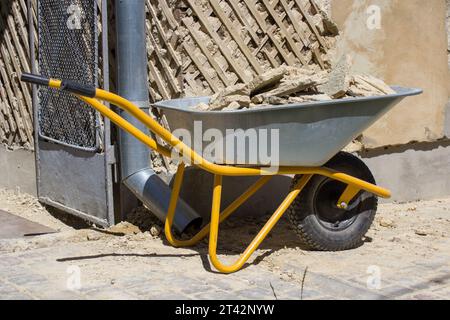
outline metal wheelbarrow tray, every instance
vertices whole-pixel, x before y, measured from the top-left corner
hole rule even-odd
[[[280,167],[270,169],[253,161],[238,163],[232,159],[220,159],[214,162],[204,157],[157,122],[148,114],[124,98],[107,91],[69,81],[50,79],[38,75],[22,74],[22,81],[71,92],[122,129],[155,151],[178,162],[178,170],[175,176],[165,221],[165,234],[168,242],[176,247],[194,246],[209,235],[209,254],[211,262],[216,269],[224,273],[231,273],[240,270],[281,218],[287,211],[294,229],[303,243],[315,249],[336,251],[351,249],[360,245],[375,216],[378,197],[388,198],[392,195],[388,189],[377,186],[370,171],[361,160],[350,154],[339,152],[343,147],[382,116],[405,97],[420,94],[422,90],[394,87],[396,94],[381,97],[352,99],[229,112],[199,112],[189,108],[209,98],[184,99],[158,103],[159,108],[164,109],[173,127],[183,129],[190,134],[195,132],[194,121],[202,121],[203,130],[214,129],[221,134],[228,129],[278,129],[280,140]],[[280,175],[294,175],[292,185],[286,197],[237,261],[229,265],[223,264],[217,254],[219,225],[274,177]],[[214,174],[213,195],[211,207],[211,221],[189,240],[179,240],[175,238],[172,228],[177,207],[186,163]],[[227,207],[223,209],[221,200],[224,176],[259,176],[260,178]],[[138,129],[100,101],[106,101],[130,113],[164,141],[166,145],[161,145],[151,137]],[[196,142],[202,142],[200,137]]]
[[[274,129],[279,131],[279,146],[277,162],[270,165],[285,166],[298,166],[317,167],[322,166],[326,163],[341,150],[390,110],[405,97],[420,94],[422,90],[398,87],[393,87],[397,94],[376,97],[358,98],[276,106],[234,111],[210,112],[197,111],[192,108],[200,103],[208,103],[211,98],[205,97],[180,99],[158,102],[156,107],[163,109],[171,128],[172,132],[178,129],[185,129],[193,135],[193,146],[202,145],[203,150],[212,142],[205,142],[199,134],[195,135],[195,124],[201,124],[201,131],[205,132],[210,129],[215,129],[220,131],[225,139],[213,142],[226,151],[226,138],[230,136],[227,131],[235,132],[239,129],[246,131],[250,129],[259,132],[266,129],[269,134]],[[258,157],[255,163],[254,155],[250,154],[251,146],[247,143],[245,150],[237,150],[237,144],[233,144],[235,149],[231,154],[224,153],[222,158],[207,159],[216,163],[234,165],[267,165]],[[272,150],[271,139],[267,138],[264,147],[258,140],[257,149],[253,147],[252,151],[260,154],[258,148],[264,148],[270,155]]]

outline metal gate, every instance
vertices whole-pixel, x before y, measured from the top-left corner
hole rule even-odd
[[[101,118],[99,114],[75,97],[64,92],[46,88],[34,88],[36,155],[38,193],[40,201],[103,226],[115,224],[113,198],[113,167],[115,163],[114,150],[110,136],[110,123]],[[100,1],[92,0],[37,0],[37,30],[38,37],[37,52],[32,52],[33,71],[48,77],[73,80],[84,84],[98,86],[101,80],[103,88],[108,89],[109,78],[108,65],[108,23],[100,23],[107,20],[107,0]],[[98,52],[100,41],[102,52]],[[30,34],[34,35],[34,30],[30,30]],[[98,65],[101,57],[102,65]],[[34,62],[37,57],[37,66]]]

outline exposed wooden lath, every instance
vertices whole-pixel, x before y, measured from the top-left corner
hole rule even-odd
[[[29,46],[27,24],[27,11],[26,0],[4,0],[0,2],[0,117],[0,142],[9,146],[17,146],[29,148],[33,145],[33,118],[31,90],[29,86],[19,81],[18,77],[23,71],[30,72],[30,67]],[[36,21],[35,10],[33,15],[35,23]]]
[[[334,35],[312,0],[159,0],[146,0],[148,41],[147,42],[149,65],[149,93],[153,101],[174,98],[186,95],[207,95],[218,91],[223,87],[251,78],[255,75],[282,64],[291,65],[316,64],[326,69],[328,65],[327,51],[334,46]],[[33,148],[33,121],[31,87],[19,81],[18,76],[23,71],[30,71],[30,64],[27,21],[27,0],[1,0],[0,5],[1,10],[0,29],[0,142],[6,145]],[[115,31],[114,26],[113,1],[109,1],[110,7],[110,69],[112,81],[115,75],[114,38]],[[36,1],[33,0],[33,22],[36,26]],[[114,80],[110,87],[114,91]],[[37,34],[34,41],[37,45]],[[102,78],[100,73],[100,87]]]
[[[224,87],[242,81],[247,81],[256,75],[283,64],[295,66],[316,64],[324,69],[329,67],[328,50],[334,46],[336,31],[333,26],[321,12],[313,0],[223,0],[147,0],[149,39],[149,50],[151,93],[153,100],[165,99],[188,95],[207,95],[218,91]]]

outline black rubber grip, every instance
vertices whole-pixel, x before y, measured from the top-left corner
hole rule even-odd
[[[23,73],[21,76],[21,81],[38,85],[47,86],[49,86],[49,79],[45,77],[28,73]]]
[[[61,84],[61,90],[63,90],[76,94],[87,97],[94,98],[96,95],[96,88],[97,87],[80,84],[74,81],[68,80],[63,80]]]
[[[83,85],[71,80],[64,80],[61,82],[61,86],[60,90],[64,90],[72,93],[88,97],[94,98],[96,95],[96,88],[93,86]],[[44,86],[49,86],[50,79],[42,76],[28,73],[23,73],[21,76],[21,81]]]

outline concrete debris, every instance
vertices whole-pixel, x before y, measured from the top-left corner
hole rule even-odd
[[[250,92],[248,84],[238,84],[236,85],[230,86],[224,89],[220,92],[214,95],[211,100],[210,104],[207,109],[210,111],[221,110],[229,106],[231,103],[236,102],[241,106],[250,106]]]
[[[395,94],[395,91],[386,84],[381,80],[369,75],[353,75],[350,79],[350,87],[348,93],[351,96],[356,97],[379,96],[390,94]]]
[[[150,234],[153,237],[159,237],[162,233],[162,224],[149,210],[144,207],[138,207],[131,212],[127,217],[126,221],[120,223],[116,225],[109,228],[108,231],[114,234],[121,235],[121,236],[146,235]]]
[[[291,77],[282,79],[277,86],[277,87],[265,93],[263,93],[257,96],[262,98],[262,100],[272,96],[279,97],[288,97],[298,93],[307,91],[312,88],[326,83],[327,81],[327,74],[326,70],[314,75],[310,75],[298,74],[298,76],[293,79]]]
[[[305,102],[322,101],[329,101],[333,98],[326,94],[315,94],[317,95],[311,94],[313,95],[307,95],[295,97],[290,97],[288,100],[289,103],[301,103]]]
[[[332,70],[329,74],[329,81],[318,87],[318,90],[328,95],[334,99],[338,99],[344,97],[348,91],[350,87],[350,80],[348,76],[351,66],[351,62],[349,58],[344,56],[337,64]]]
[[[313,76],[322,71],[320,68],[312,66],[307,66],[309,67],[304,67],[300,68],[296,67],[286,67],[286,74],[284,78],[284,79],[289,80],[294,80],[299,77],[312,76]]]
[[[395,223],[391,220],[386,218],[381,218],[379,222],[380,226],[386,228],[394,228],[396,227]]]
[[[276,96],[266,95],[268,96],[260,96],[256,97],[251,101],[254,101],[256,107],[258,103],[262,104],[271,105],[284,105],[289,103],[288,99],[283,98]]]
[[[235,101],[234,101],[230,103],[227,107],[222,110],[227,111],[239,110],[241,108],[241,104],[239,102]]]
[[[157,225],[153,225],[150,230],[150,234],[154,237],[156,237],[160,236],[162,232],[162,228],[161,227]]]
[[[227,96],[238,95],[236,96],[245,95],[250,95],[250,92],[248,84],[239,84],[231,86],[230,86],[226,88],[219,94],[217,95]]]
[[[86,237],[87,240],[90,241],[98,241],[102,239],[100,238],[102,238],[100,233],[88,233]]]
[[[221,96],[212,99],[210,104],[208,108],[209,111],[213,111],[222,110],[227,107],[231,104],[235,102],[239,103],[240,107],[246,108],[250,106],[251,100],[249,95],[229,95],[227,96]]]
[[[359,138],[353,141],[343,149],[344,152],[353,153],[359,152],[364,149],[364,145],[362,143],[359,139]]]
[[[110,232],[126,235],[133,235],[140,234],[145,232],[149,232],[153,237],[157,237],[161,234],[162,228],[162,224],[147,208],[143,207],[138,207],[128,214],[125,222],[122,222],[117,225],[110,228],[109,229]]]
[[[116,234],[127,235],[132,235],[141,233],[141,230],[136,226],[128,222],[122,222],[118,224],[109,228],[108,231]]]
[[[327,101],[355,97],[379,96],[396,93],[390,87],[381,80],[369,75],[354,75],[350,73],[352,63],[348,57],[342,57],[331,71],[325,71],[309,66],[300,68],[283,66],[257,76],[247,83],[234,85],[224,89],[212,97],[209,105],[202,103],[194,107],[195,110],[204,111],[233,111],[243,109],[277,105],[282,105],[298,103],[305,103],[319,101]]]
[[[282,80],[286,74],[289,68],[283,67],[279,68],[273,69],[261,75],[256,76],[253,80],[249,82],[248,87],[252,96],[256,95],[261,92],[268,88],[272,87]]]
[[[201,103],[197,105],[196,108],[199,111],[208,111],[210,107],[208,107],[210,106],[204,103]]]

